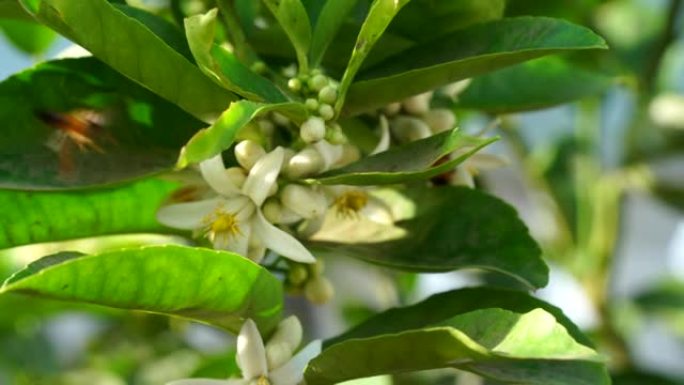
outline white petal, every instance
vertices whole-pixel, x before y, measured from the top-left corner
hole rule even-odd
[[[223,380],[211,379],[183,379],[181,380],[176,380],[165,384],[168,385],[247,385],[247,381],[240,379]]]
[[[269,223],[264,217],[260,210],[258,209],[252,222],[254,235],[258,237],[267,248],[287,258],[297,262],[306,263],[314,263],[315,259],[311,253],[296,239],[291,235]]]
[[[201,162],[200,164],[200,168],[202,175],[207,183],[217,192],[222,195],[230,197],[239,194],[240,190],[231,179],[226,171],[221,154]]]
[[[315,340],[309,344],[298,353],[287,363],[279,368],[272,371],[269,377],[271,381],[272,385],[297,385],[303,378],[304,371],[310,360],[320,354],[322,345],[320,340]]]
[[[303,335],[303,328],[298,318],[293,315],[280,322],[274,334],[266,345],[267,350],[270,345],[284,342],[291,347],[292,351],[295,351],[301,343]]]
[[[330,169],[334,164],[338,162],[342,155],[344,150],[342,145],[334,145],[325,140],[322,140],[312,145],[318,151],[322,158],[324,163],[323,171]]]
[[[247,381],[263,375],[268,375],[267,365],[264,344],[256,325],[251,319],[247,319],[242,327],[237,340],[237,362],[242,371],[243,376]]]
[[[223,198],[216,198],[214,199],[183,203],[179,203],[161,207],[157,213],[156,217],[159,222],[169,227],[186,230],[192,230],[201,228],[204,224],[203,222],[206,216],[210,214],[218,207],[226,202]]]
[[[380,115],[380,123],[381,137],[376,147],[371,153],[371,155],[386,151],[390,145],[390,137],[389,124],[387,120],[384,115]]]
[[[242,190],[244,194],[251,198],[256,205],[260,207],[268,196],[269,192],[276,181],[282,165],[284,155],[282,147],[279,147],[264,156],[252,167]]]
[[[216,235],[212,242],[215,249],[229,251],[245,257],[248,257],[248,242],[252,231],[250,222],[241,222],[239,225],[240,233],[224,239],[219,235]]]

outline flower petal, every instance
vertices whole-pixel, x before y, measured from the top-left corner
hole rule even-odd
[[[321,340],[315,340],[306,346],[289,361],[284,365],[272,371],[269,377],[271,381],[272,385],[296,385],[303,380],[304,371],[310,360],[320,354],[322,346]]]
[[[192,230],[203,227],[205,218],[215,210],[219,206],[225,203],[225,200],[221,198],[205,200],[195,202],[179,203],[161,207],[158,211],[156,216],[158,221],[164,225],[177,229]]]
[[[471,188],[475,188],[475,184],[473,175],[468,171],[466,166],[462,165],[463,166],[456,167],[453,174],[451,181],[453,185],[460,185],[467,186]]]
[[[206,182],[218,193],[227,197],[234,196],[240,194],[240,190],[230,178],[228,173],[226,171],[221,154],[201,162],[200,165],[200,170]]]
[[[250,380],[263,375],[268,375],[268,371],[264,343],[255,323],[251,319],[247,319],[242,327],[237,340],[237,362],[242,371],[243,379]]]
[[[258,209],[252,222],[253,226],[254,235],[258,237],[267,248],[287,258],[297,262],[306,263],[314,263],[315,259],[311,253],[295,238],[291,235],[269,223],[264,217],[260,210]]]
[[[219,234],[215,235],[212,242],[215,249],[229,251],[248,258],[248,242],[252,232],[251,223],[247,221],[239,224],[240,233],[231,236],[225,235],[228,238],[224,238]]]
[[[387,120],[384,115],[380,115],[380,123],[381,137],[378,143],[375,148],[370,154],[373,155],[388,150],[390,145],[390,137],[389,124]]]
[[[268,196],[271,189],[276,182],[279,173],[283,163],[284,153],[282,148],[279,147],[262,157],[252,168],[243,186],[242,193],[250,197],[257,207],[260,207]]]
[[[469,165],[478,169],[486,170],[500,168],[509,165],[509,161],[505,158],[497,155],[485,153],[477,153],[467,160],[469,163]]]
[[[165,385],[247,385],[247,381],[240,379],[219,380],[215,379],[201,379],[183,379],[170,382]]]
[[[343,154],[344,149],[342,145],[334,145],[325,140],[322,140],[312,145],[318,151],[321,156],[323,160],[324,166],[322,171],[326,171],[330,169],[333,165],[339,161]]]

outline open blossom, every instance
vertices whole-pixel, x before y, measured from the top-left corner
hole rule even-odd
[[[212,379],[186,379],[174,381],[166,385],[296,385],[302,382],[304,370],[309,361],[321,352],[321,340],[313,341],[296,354],[294,353],[302,341],[302,328],[297,317],[291,316],[281,322],[273,336],[265,346],[254,321],[248,319],[244,324],[237,339],[237,362],[242,372],[242,378],[222,380]]]
[[[174,228],[198,231],[210,240],[215,248],[234,252],[258,262],[262,259],[267,248],[294,261],[312,264],[315,260],[311,253],[294,237],[270,223],[263,215],[261,207],[268,196],[273,192],[283,161],[283,149],[279,147],[257,160],[251,168],[246,178],[232,177],[230,170],[226,170],[220,155],[200,163],[201,172],[207,184],[219,195],[211,199],[173,204],[163,207],[157,212],[157,218],[161,223]]]

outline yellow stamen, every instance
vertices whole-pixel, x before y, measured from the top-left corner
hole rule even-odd
[[[355,218],[361,210],[365,207],[368,202],[368,194],[361,190],[352,190],[344,193],[336,198],[334,205],[339,216],[350,218]]]
[[[205,224],[204,230],[205,236],[212,242],[216,244],[217,240],[224,244],[234,237],[242,234],[239,225],[236,215],[227,211],[222,207],[218,207],[216,210],[203,219]]]
[[[270,385],[270,383],[266,377],[262,375],[262,376],[257,379],[256,384],[257,385]]]

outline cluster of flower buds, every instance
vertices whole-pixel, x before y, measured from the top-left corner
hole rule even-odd
[[[388,117],[393,136],[399,141],[404,143],[424,139],[433,135],[453,129],[457,122],[455,114],[451,110],[443,108],[431,108],[431,102],[435,93],[431,91],[413,96],[401,102],[391,104],[383,108],[383,113]]]
[[[334,288],[330,281],[323,275],[324,267],[322,260],[317,259],[316,263],[307,265],[298,263],[291,263],[289,272],[286,278],[286,286],[289,292],[293,294],[303,294],[311,303],[318,304],[325,304],[333,298],[334,294]]]

